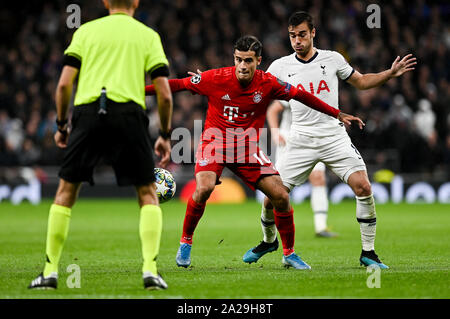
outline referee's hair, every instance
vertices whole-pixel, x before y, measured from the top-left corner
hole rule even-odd
[[[109,4],[111,8],[124,8],[128,9],[131,8],[134,2],[134,0],[108,0]]]
[[[257,57],[261,56],[262,50],[262,44],[255,36],[249,35],[245,35],[238,39],[235,44],[234,49],[234,50],[245,51],[253,51],[255,52],[255,56]]]
[[[294,27],[306,21],[307,24],[310,31],[314,28],[314,22],[312,16],[308,13],[304,11],[297,11],[290,16],[288,22],[288,26],[292,26]]]

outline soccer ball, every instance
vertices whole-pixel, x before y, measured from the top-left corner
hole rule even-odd
[[[167,170],[160,168],[155,168],[154,171],[155,176],[156,192],[160,203],[166,202],[173,198],[176,191],[176,183],[174,179],[172,174]]]

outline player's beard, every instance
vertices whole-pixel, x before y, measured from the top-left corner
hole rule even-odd
[[[312,48],[312,39],[310,39],[310,41],[308,45],[306,46],[304,46],[303,50],[295,50],[298,55],[302,58],[304,58],[308,55]]]

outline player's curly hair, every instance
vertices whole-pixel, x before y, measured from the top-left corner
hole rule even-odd
[[[234,50],[245,51],[253,51],[255,52],[255,56],[259,57],[262,53],[262,43],[254,36],[250,35],[247,35],[243,36],[237,40],[234,46]]]
[[[306,21],[309,29],[311,32],[314,27],[314,22],[312,16],[308,13],[304,11],[297,11],[292,14],[289,18],[288,22],[288,26],[292,26],[294,27]]]

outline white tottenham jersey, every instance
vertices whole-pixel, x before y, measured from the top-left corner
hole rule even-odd
[[[338,108],[338,100],[339,96],[338,91],[339,79],[346,80],[353,74],[354,70],[340,53],[333,51],[316,49],[314,56],[309,61],[303,61],[297,58],[296,53],[281,58],[274,61],[269,67],[267,71],[281,80],[301,89],[306,90],[333,107]],[[313,137],[323,137],[346,133],[344,125],[340,121],[325,114],[317,111],[295,100],[290,100],[289,102],[292,114],[292,120],[291,131]]]

